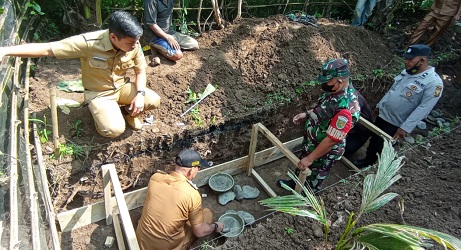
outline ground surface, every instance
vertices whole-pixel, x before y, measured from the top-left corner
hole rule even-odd
[[[118,139],[108,139],[97,135],[89,111],[85,108],[72,108],[69,115],[59,113],[60,142],[74,143],[84,149],[83,157],[74,160],[65,156],[59,161],[50,158],[52,145],[49,141],[44,147],[50,173],[50,182],[55,208],[58,212],[99,201],[102,196],[100,166],[106,162],[115,162],[123,190],[127,191],[146,186],[149,176],[158,169],[167,171],[175,155],[184,147],[193,147],[217,164],[247,155],[252,124],[261,122],[283,142],[300,137],[302,132],[290,122],[292,117],[314,104],[320,93],[319,86],[312,86],[308,83],[316,77],[321,64],[328,59],[345,56],[351,63],[354,84],[373,106],[390,86],[394,74],[402,69],[402,60],[391,50],[404,44],[405,35],[381,37],[373,32],[323,20],[319,28],[288,22],[282,15],[265,19],[245,19],[222,30],[205,33],[199,38],[200,50],[186,53],[180,62],[172,63],[162,58],[160,66],[148,68],[148,85],[162,97],[161,107],[144,115],[153,115],[156,121],[141,131],[128,130]],[[392,189],[405,199],[404,223],[436,229],[461,238],[459,192],[461,183],[456,143],[461,133],[459,128],[447,136],[432,139],[429,143],[406,151],[406,164],[402,171],[403,178]],[[248,211],[260,220],[236,239],[211,241],[216,236],[207,238],[207,245],[214,246],[224,243],[222,249],[316,249],[323,239],[313,236],[312,222],[304,218],[281,215],[269,215],[256,201],[268,196],[262,191],[261,196],[254,200],[234,201],[225,206],[217,204],[215,195],[205,186],[201,191],[210,195],[204,199],[204,205],[213,208],[217,217],[229,209]],[[31,110],[36,112],[39,120],[46,116],[50,125],[48,83],[79,79],[79,62],[75,60],[42,59],[38,63],[37,70],[31,80]],[[354,178],[331,187],[321,193],[334,222],[343,211],[355,211],[360,201],[360,178]],[[100,249],[107,236],[113,236],[113,228],[104,226],[102,222],[62,235],[63,249]],[[439,106],[447,119],[460,114],[458,92],[451,81],[453,70],[447,67],[447,86]],[[284,178],[289,162],[281,160],[258,169],[263,178],[280,194],[287,193],[274,185],[277,179]],[[380,222],[403,223],[395,201],[364,219],[363,223]],[[179,116],[189,107],[187,89],[201,93],[210,82],[218,89],[200,103],[195,118],[191,115]],[[328,183],[336,183],[339,179],[348,177],[351,173],[343,166],[337,166]],[[235,177],[238,184],[259,187],[253,179],[240,175]],[[83,101],[83,94],[59,92],[59,97]],[[136,226],[141,210],[132,210],[132,220]],[[270,147],[269,143],[260,137],[258,150]],[[337,228],[332,231],[332,243],[341,231]],[[443,42],[460,47],[448,37]],[[293,229],[293,233],[287,233],[287,228]]]

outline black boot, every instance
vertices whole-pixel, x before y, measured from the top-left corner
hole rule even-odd
[[[354,160],[352,163],[358,168],[361,169],[367,167],[371,165],[373,165],[374,162],[371,160],[369,160],[365,158],[365,159]]]
[[[277,185],[280,187],[282,187],[281,183],[283,183],[288,186],[294,190],[296,186],[296,182],[295,181],[291,179],[287,180],[280,179],[277,181]]]

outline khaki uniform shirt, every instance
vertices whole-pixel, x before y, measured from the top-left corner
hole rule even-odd
[[[185,224],[189,221],[192,226],[200,224],[204,222],[201,197],[197,189],[189,182],[185,176],[176,172],[168,174],[157,173],[152,176],[149,182],[146,199],[144,205],[141,217],[138,224],[137,235],[142,249],[180,249],[185,236],[184,229]]]
[[[127,70],[131,68],[142,70],[147,66],[141,46],[138,42],[134,50],[127,52],[115,49],[110,40],[108,30],[101,30],[70,37],[59,41],[50,43],[53,52],[56,58],[60,59],[71,58],[80,58],[81,64],[83,85],[86,90],[95,91],[103,91],[116,89],[125,83],[125,75]]]

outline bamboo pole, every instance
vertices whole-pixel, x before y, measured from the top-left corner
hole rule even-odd
[[[241,19],[242,9],[243,0],[238,0],[237,11],[237,15],[235,19]]]
[[[29,191],[30,207],[31,224],[32,240],[32,246],[34,250],[41,249],[40,243],[39,224],[38,210],[37,197],[37,193],[35,189],[35,184],[33,174],[31,158],[29,143],[30,141],[29,137],[30,133],[28,116],[29,114],[29,85],[30,63],[30,58],[28,58],[26,65],[26,70],[24,86],[25,91],[26,91],[24,99],[25,106],[23,111],[24,115],[24,137],[26,141],[25,146],[25,152],[27,160],[27,171]]]
[[[49,192],[48,182],[45,165],[44,163],[41,145],[40,139],[37,130],[37,126],[34,122],[33,127],[34,141],[37,159],[38,169],[40,179],[41,187],[43,194],[43,198],[50,228],[52,241],[54,250],[61,250],[60,245],[59,238],[56,225],[56,215],[51,199],[50,190]]]
[[[219,29],[225,28],[224,27],[222,19],[219,8],[218,0],[211,0],[212,6],[213,6],[213,10],[215,18],[215,20]]]
[[[50,84],[50,102],[51,106],[52,126],[52,134],[54,146],[54,152],[57,159],[59,156],[59,144],[58,121],[57,109],[56,96],[56,87],[54,84]]]
[[[11,92],[11,105],[10,134],[11,136],[9,144],[10,168],[10,242],[9,249],[19,249],[18,221],[19,219],[18,210],[19,212],[18,201],[18,165],[17,158],[18,160],[17,149],[17,125],[20,123],[17,119],[17,100],[19,89],[19,71],[21,59],[17,56],[15,60],[15,65],[13,77],[13,88]]]
[[[202,8],[203,0],[200,0],[199,3],[199,5],[197,17],[197,22],[198,32],[201,33],[202,33],[201,27],[200,23],[201,13]]]

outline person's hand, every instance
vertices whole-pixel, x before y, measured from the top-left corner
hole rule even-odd
[[[304,122],[307,118],[307,114],[305,113],[300,113],[295,116],[294,115],[293,122],[294,124],[298,125],[302,122]],[[309,112],[313,111],[311,110],[307,111]]]
[[[374,108],[374,111],[373,109],[375,117],[378,117],[379,115],[379,109],[378,108]]]
[[[139,114],[143,111],[144,107],[144,96],[140,94],[137,94],[135,98],[133,99],[129,108],[129,109],[131,112],[131,116],[135,116]]]
[[[298,162],[298,168],[302,171],[306,170],[308,167],[312,165],[313,161],[310,160],[308,156],[303,158]]]
[[[456,23],[459,19],[460,21],[460,15],[456,15],[453,17],[453,21],[452,19],[453,24]]]
[[[395,141],[401,138],[405,138],[406,132],[400,128],[398,128],[397,131],[393,137],[394,142]]]
[[[224,229],[224,224],[221,222],[214,222],[218,225],[217,232],[222,233],[227,233],[223,231]]]
[[[176,40],[172,35],[167,35],[167,38],[166,39],[169,44],[172,48],[176,50],[180,50],[180,46],[178,42]]]

